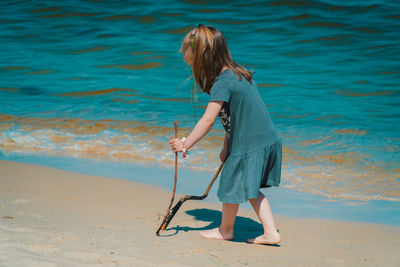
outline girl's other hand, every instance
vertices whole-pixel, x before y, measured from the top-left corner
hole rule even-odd
[[[229,155],[228,152],[224,149],[222,149],[219,156],[221,161],[221,162],[225,163],[225,162]]]
[[[182,152],[183,148],[183,144],[181,140],[179,139],[173,139],[167,142],[171,145],[171,150],[174,152]]]

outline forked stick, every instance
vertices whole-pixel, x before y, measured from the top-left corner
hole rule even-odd
[[[157,236],[159,236],[159,232],[161,229],[164,230],[167,228],[172,219],[175,215],[183,203],[187,200],[202,200],[206,198],[212,186],[219,175],[221,171],[224,164],[225,163],[221,163],[218,169],[210,183],[207,188],[205,192],[202,196],[190,196],[186,194],[183,196],[181,198],[171,210],[167,212],[167,214],[162,223],[158,229],[156,233]],[[169,209],[172,206],[170,205]]]
[[[169,205],[162,223],[158,229],[157,229],[156,233],[157,237],[161,228],[164,224],[167,219],[168,215],[169,217],[171,207],[173,203],[175,195],[177,182],[177,175],[178,157],[178,152],[175,152],[175,167],[174,184],[173,191],[171,199]],[[175,138],[178,138],[178,124],[176,120],[174,123],[175,134]]]

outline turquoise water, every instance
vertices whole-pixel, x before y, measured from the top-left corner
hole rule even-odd
[[[11,159],[15,153],[82,158],[101,158],[108,161],[131,162],[152,161],[169,166],[173,158],[166,141],[173,136],[173,121],[178,120],[182,135],[187,134],[201,115],[207,102],[207,95],[197,93],[197,102],[192,105],[192,79],[180,85],[191,74],[190,69],[183,61],[179,48],[185,33],[198,23],[215,25],[227,38],[234,60],[255,72],[254,78],[284,143],[284,162],[282,186],[331,198],[362,200],[400,200],[400,89],[400,4],[395,1],[246,1],[245,5],[227,1],[163,1],[162,5],[155,1],[0,1],[0,152]],[[180,163],[188,167],[206,170],[215,169],[223,136],[222,126],[218,123],[208,137],[196,146],[189,159]]]

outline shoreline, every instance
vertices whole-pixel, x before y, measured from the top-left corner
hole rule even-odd
[[[217,225],[221,214],[219,205],[211,202],[201,201],[186,202],[161,237],[155,237],[155,231],[159,224],[170,198],[170,192],[155,186],[117,178],[110,178],[83,174],[30,164],[0,160],[0,216],[0,262],[7,262],[8,266],[59,266],[101,264],[109,266],[216,266],[226,265],[233,266],[258,266],[267,263],[277,266],[396,266],[400,261],[400,257],[397,252],[400,247],[398,240],[400,227],[368,223],[347,222],[323,219],[297,218],[276,214],[275,220],[282,237],[281,247],[249,245],[244,241],[261,233],[262,227],[252,211],[245,209],[239,209],[235,230],[235,237],[233,241],[202,240],[198,235],[199,230],[208,229]]]
[[[400,202],[385,200],[360,200],[337,198],[329,198],[321,195],[304,192],[282,185],[278,187],[273,187],[261,190],[269,199],[273,213],[285,215],[290,217],[331,219],[344,221],[373,223],[396,226],[400,226]],[[0,160],[5,160],[48,167],[85,174],[107,177],[113,177],[155,186],[171,192],[172,190],[174,169],[151,162],[141,162],[137,163],[87,159],[58,156],[51,156],[17,153],[6,156],[0,152]],[[195,195],[202,194],[214,174],[213,171],[194,170],[179,164],[177,190],[177,196],[185,194]],[[205,201],[216,204],[220,203],[216,196],[219,181],[218,178]],[[251,206],[248,202],[241,204],[241,208],[252,210]]]

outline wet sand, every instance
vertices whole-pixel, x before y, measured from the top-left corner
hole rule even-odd
[[[115,266],[280,266],[400,266],[400,227],[382,225],[307,218],[300,219],[279,215],[274,216],[282,237],[282,242],[280,247],[251,245],[244,241],[261,233],[262,228],[253,212],[245,209],[240,209],[235,228],[235,237],[233,241],[202,240],[198,234],[199,230],[217,226],[220,218],[220,206],[204,201],[186,202],[161,237],[156,237],[155,232],[169,202],[171,193],[157,187],[120,179],[87,175],[29,164],[24,164],[0,160],[0,266],[73,266],[92,265]]]

